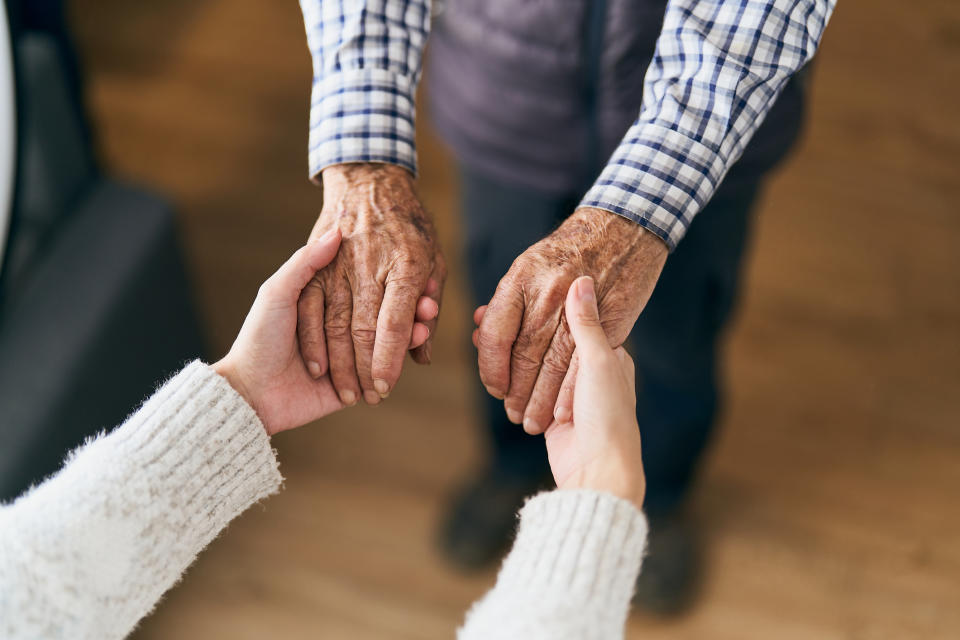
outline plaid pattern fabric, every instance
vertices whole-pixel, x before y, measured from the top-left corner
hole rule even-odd
[[[672,0],[668,5],[665,20],[645,82],[642,111],[580,205],[604,209],[632,219],[663,238],[672,251],[697,212],[706,204],[769,110],[788,79],[813,56],[836,0]]]
[[[669,0],[656,51],[646,75],[641,113],[580,205],[600,208],[630,218],[660,236],[673,250],[696,213],[706,204],[769,110],[789,78],[813,56],[837,0]],[[323,167],[344,162],[388,162],[416,170],[414,139],[414,94],[420,75],[423,49],[429,30],[431,0],[300,0],[315,69],[310,122],[310,171],[315,180]]]
[[[381,162],[398,164],[416,173],[416,157],[414,144],[415,90],[421,74],[422,54],[429,30],[430,0],[300,0],[314,71],[310,116],[309,155],[310,176],[317,182],[321,170],[330,165],[351,162]]]

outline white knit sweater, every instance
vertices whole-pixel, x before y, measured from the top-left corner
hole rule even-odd
[[[61,471],[8,506],[0,507],[0,637],[10,640],[44,638],[124,638],[180,577],[202,549],[240,512],[278,490],[282,481],[273,449],[256,414],[226,381],[201,362],[194,362],[168,382],[120,427],[87,443],[71,455]],[[553,491],[532,498],[521,511],[517,539],[500,572],[495,588],[474,606],[458,636],[463,640],[500,638],[549,639],[622,637],[633,584],[640,566],[648,526],[642,514],[631,504],[607,494],[588,491]]]

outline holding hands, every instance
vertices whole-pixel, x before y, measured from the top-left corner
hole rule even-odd
[[[477,321],[479,326],[475,339],[481,380],[491,395],[503,399],[508,418],[532,434],[542,433],[550,423],[556,409],[569,412],[569,395],[560,396],[561,407],[557,407],[561,387],[571,388],[576,369],[570,365],[575,345],[563,313],[565,297],[572,282],[581,274],[594,275],[601,322],[611,345],[620,345],[627,337],[650,296],[666,259],[667,248],[659,238],[632,221],[603,210],[580,208],[550,235],[532,246],[516,259]]]
[[[587,275],[575,280],[567,292],[563,314],[575,349],[574,355],[578,365],[565,378],[559,402],[566,402],[565,412],[557,410],[558,417],[550,422],[544,433],[549,463],[557,487],[561,489],[590,489],[607,492],[633,502],[638,509],[642,508],[645,491],[640,435],[636,417],[635,371],[632,359],[623,347],[611,348],[600,318],[594,280]],[[474,321],[480,325],[486,317],[486,306],[475,311]],[[476,345],[480,329],[475,329],[473,338]]]
[[[437,252],[429,268],[387,250],[375,251],[365,236],[376,232],[355,219],[351,227],[357,240],[349,252],[336,225],[300,249],[263,284],[231,350],[213,366],[256,410],[269,435],[305,424],[345,407],[344,391],[361,377],[364,394],[383,376],[395,384],[405,352],[410,349],[421,361],[429,356],[429,340],[437,319],[440,284],[444,275],[442,257]],[[587,488],[612,493],[642,507],[645,488],[639,431],[635,417],[634,365],[623,347],[611,348],[610,329],[626,334],[640,310],[625,306],[612,322],[604,322],[593,278],[581,277],[574,280],[561,300],[551,349],[562,343],[579,364],[568,372],[560,364],[536,377],[538,386],[545,375],[557,374],[556,389],[548,389],[557,404],[545,413],[558,416],[542,422],[550,465],[558,488]],[[481,363],[489,365],[491,355],[503,358],[503,353],[484,352],[484,335],[508,335],[493,314],[512,302],[507,289],[515,276],[508,274],[490,305],[479,308],[473,317],[479,326],[472,338],[481,351]],[[375,328],[358,332],[349,319],[329,312],[331,300],[350,304],[354,312],[378,312]],[[528,251],[513,267],[519,271],[528,260],[541,259],[548,246],[556,250],[557,238],[552,237]],[[524,363],[530,342],[517,340],[511,360]],[[422,249],[434,247],[430,227],[417,227]],[[551,287],[573,270],[570,266],[555,263]],[[357,264],[371,270],[367,281],[350,271]],[[514,385],[527,378],[511,377],[509,402],[519,395]],[[530,297],[534,309],[544,310],[548,301]],[[410,315],[409,325],[389,315],[394,312]],[[536,370],[511,367],[511,373],[536,374]],[[305,313],[305,308],[325,310],[317,317]],[[663,262],[653,254],[652,260],[658,271]],[[521,307],[523,327],[531,319]],[[649,294],[647,283],[632,284]],[[421,281],[427,295],[421,296],[416,288]],[[339,298],[358,290],[354,299]],[[625,288],[621,276],[612,280]]]
[[[297,308],[302,294],[310,282],[332,262],[341,246],[341,233],[335,227],[295,252],[279,270],[263,283],[234,344],[227,355],[213,366],[245,399],[256,411],[269,435],[300,426],[341,409],[343,405],[328,374],[315,378],[309,371],[302,357],[297,337]],[[436,323],[437,306],[431,299],[421,298],[416,305],[416,318],[404,348],[414,349],[423,345],[429,336],[428,324]]]
[[[546,429],[545,438],[549,462],[558,488],[586,488],[608,492],[633,502],[638,509],[642,508],[645,490],[641,451],[641,441],[636,416],[635,373],[633,361],[623,347],[611,348],[600,320],[593,280],[589,277],[580,277],[571,285],[566,299],[565,316],[576,347],[579,365],[574,376],[572,419],[564,422],[555,421]]]
[[[368,404],[378,404],[396,385],[408,348],[416,363],[430,363],[432,345],[428,337],[411,347],[416,315],[432,317],[424,322],[428,335],[434,330],[447,269],[432,224],[414,190],[414,176],[399,166],[380,164],[345,164],[328,167],[322,172],[324,191],[323,208],[310,238],[315,238],[336,227],[343,232],[343,245],[329,267],[320,272],[308,283],[299,304],[299,347],[313,377],[318,378],[327,373],[343,405],[351,406],[362,397]]]

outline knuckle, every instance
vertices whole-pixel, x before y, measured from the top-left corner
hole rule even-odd
[[[354,343],[362,347],[372,347],[374,345],[377,331],[361,327],[351,327],[350,333]]]
[[[534,348],[537,341],[537,336],[534,334],[529,332],[521,331],[514,344],[514,351],[526,357],[527,352]]]
[[[426,272],[430,264],[430,258],[422,251],[414,251],[400,254],[395,259],[391,271],[394,280],[401,279],[407,279],[412,280],[417,278]]]
[[[572,356],[575,347],[575,343],[571,334],[565,317],[562,317],[560,325],[554,336],[553,345],[553,350],[562,355],[569,360]]]
[[[345,324],[349,315],[351,304],[351,299],[347,296],[338,295],[334,296],[332,295],[327,297],[326,302],[326,316],[329,318],[337,318],[336,323]],[[331,320],[328,320],[327,324],[331,325]]]
[[[266,299],[274,298],[279,293],[278,288],[278,284],[274,276],[271,276],[260,285],[258,289],[257,298]]]
[[[514,344],[514,351],[525,354],[543,354],[549,345],[554,332],[551,329],[550,319],[545,314],[535,311],[526,317]]]
[[[325,323],[324,328],[328,339],[342,339],[348,336],[351,328],[349,322],[341,317],[333,316],[328,316]]]
[[[551,349],[544,357],[541,369],[543,373],[553,378],[562,379],[565,375],[569,367],[570,360],[569,356],[564,357],[564,355],[556,351]]]
[[[535,372],[541,368],[541,361],[527,354],[527,353],[515,351],[513,355],[512,366],[515,371],[522,374],[526,374]]]
[[[481,327],[478,337],[478,347],[481,352],[492,353],[496,353],[510,349],[513,343],[501,334],[494,331],[486,331]]]
[[[300,299],[301,303],[311,304],[315,305],[318,304],[322,305],[324,300],[324,287],[316,278],[312,278],[308,283],[301,293]]]
[[[390,289],[392,295],[409,300],[416,300],[420,295],[423,288],[422,279],[408,274],[391,274],[387,281],[387,285]]]
[[[298,323],[297,329],[300,340],[306,345],[314,345],[323,339],[324,335],[323,327],[318,324],[313,318],[310,318]]]
[[[355,287],[355,296],[358,306],[379,306],[379,301],[383,295],[383,288],[376,282],[367,281]]]

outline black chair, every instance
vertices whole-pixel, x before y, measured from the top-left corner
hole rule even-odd
[[[116,425],[151,392],[156,383],[204,350],[177,239],[175,217],[171,208],[162,198],[104,176],[97,167],[80,95],[77,66],[64,31],[31,24],[23,7],[42,5],[38,0],[26,0],[22,6],[9,2],[17,88],[17,172],[12,221],[0,282],[0,500],[12,498],[59,467],[66,452],[97,431]],[[58,11],[58,2],[45,4]]]

